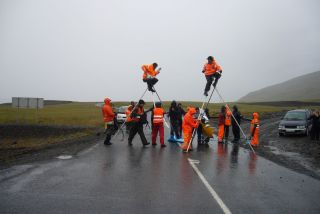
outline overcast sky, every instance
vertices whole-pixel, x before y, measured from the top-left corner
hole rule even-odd
[[[205,78],[201,71],[208,55],[213,55],[224,71],[218,87],[225,100],[234,101],[252,91],[308,73],[320,70],[320,0],[314,0],[156,0],[0,0],[0,102],[9,102],[13,96],[40,97],[47,99],[85,101],[102,101],[106,96],[115,101],[138,99],[147,86],[141,81],[142,75],[141,65],[157,62],[162,68],[156,88],[163,100],[202,100],[205,82]],[[151,100],[151,95],[147,94],[145,100]]]

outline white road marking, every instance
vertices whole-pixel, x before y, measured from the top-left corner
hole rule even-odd
[[[71,159],[73,157],[70,155],[61,155],[57,157],[58,159],[65,160]]]
[[[227,206],[226,206],[222,200],[215,191],[210,185],[206,179],[200,171],[195,164],[199,164],[201,162],[197,160],[195,160],[188,158],[188,160],[190,164],[193,168],[210,193],[217,202],[225,214],[231,214],[231,212]]]

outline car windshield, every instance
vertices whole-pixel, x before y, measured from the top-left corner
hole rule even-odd
[[[306,120],[306,116],[305,112],[301,112],[296,111],[292,112],[289,112],[285,115],[284,120],[289,120],[293,121],[291,120],[295,121],[296,120],[301,121]]]
[[[118,113],[125,113],[128,107],[129,106],[121,106],[120,108],[119,106]]]

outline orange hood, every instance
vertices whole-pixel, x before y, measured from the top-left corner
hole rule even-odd
[[[253,115],[253,119],[259,119],[259,116],[257,112],[254,112]]]
[[[110,98],[106,98],[105,97],[104,102],[106,105],[110,105],[111,99]]]
[[[192,107],[188,107],[188,112],[190,115],[194,115],[196,113],[196,109]]]

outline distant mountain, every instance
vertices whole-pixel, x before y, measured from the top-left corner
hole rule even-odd
[[[286,101],[309,100],[320,100],[320,71],[311,73],[294,78],[279,84],[277,84],[263,88],[259,90],[251,92],[245,96],[239,99],[239,102],[255,102],[278,101]]]

